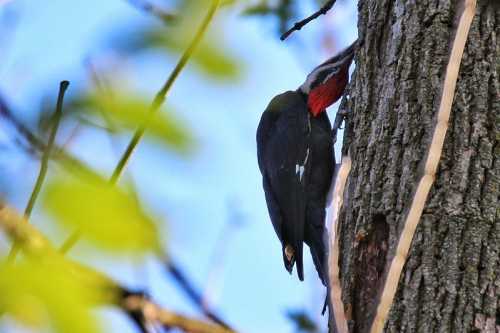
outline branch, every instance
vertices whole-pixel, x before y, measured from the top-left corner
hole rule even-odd
[[[330,207],[331,212],[330,233],[330,247],[328,261],[330,285],[330,298],[333,309],[336,331],[340,333],[349,333],[343,302],[342,304],[341,294],[342,290],[339,277],[339,267],[338,263],[339,259],[339,252],[338,221],[339,213],[343,203],[343,197],[345,186],[351,167],[351,160],[349,156],[343,156],[340,168],[335,181],[334,193]]]
[[[36,182],[24,212],[24,216],[28,222],[47,173],[49,160],[53,145],[54,145],[55,137],[58,130],[62,114],[62,106],[65,92],[69,85],[69,81],[62,81],[60,84],[56,109],[54,115],[53,123],[48,142],[43,153],[40,169]],[[14,241],[8,257],[8,261],[12,262],[15,258],[19,250],[19,242]]]
[[[168,93],[181,72],[187,63],[195,49],[201,40],[214,16],[219,6],[221,0],[212,0],[212,3],[208,11],[194,37],[187,48],[182,55],[177,64],[160,90],[156,95],[151,105],[147,115],[144,121],[136,131],[110,177],[109,182],[112,186],[116,184],[124,171],[131,156],[144,134],[154,116],[166,99]],[[63,244],[61,248],[63,253],[71,249],[80,238],[80,231],[76,230]]]
[[[322,15],[324,15],[332,8],[336,1],[337,0],[328,0],[323,6],[322,8],[310,16],[300,21],[295,23],[292,28],[291,28],[287,31],[281,35],[280,39],[283,41],[287,38],[295,31],[301,30],[302,26],[303,27],[310,22],[315,19]]]
[[[173,262],[171,258],[163,260],[166,268],[171,275],[177,282],[181,288],[192,302],[203,312],[203,314],[216,323],[227,329],[230,327],[220,316],[215,313],[208,307],[204,304],[202,294],[195,288],[193,283],[189,279],[179,266]]]
[[[0,113],[5,119],[11,123],[19,134],[30,144],[35,148],[40,151],[45,151],[46,147],[45,143],[34,135],[28,127],[22,123],[16,118],[4,99],[0,95]]]
[[[36,151],[43,152],[47,150],[47,144],[41,139],[33,133],[30,129],[14,116],[14,112],[9,107],[3,98],[0,95],[0,115],[14,126],[16,130]],[[70,171],[83,173],[92,178],[100,178],[97,172],[80,160],[68,152],[63,148],[55,144],[54,144],[52,149],[51,158],[55,159]]]
[[[452,46],[450,57],[446,71],[440,105],[437,115],[437,121],[425,162],[424,170],[417,187],[407,215],[401,235],[399,239],[395,255],[391,263],[379,304],[377,308],[377,312],[371,328],[371,333],[377,333],[382,332],[397,289],[400,278],[416,228],[422,215],[423,209],[434,181],[442,152],[449,121],[457,79],[465,45],[473,18],[475,14],[476,0],[464,0],[464,4]]]
[[[36,257],[42,257],[48,255],[58,257],[68,263],[76,279],[89,288],[97,288],[103,291],[103,296],[100,302],[118,306],[132,318],[136,318],[138,312],[142,313],[146,322],[156,323],[169,328],[173,327],[194,333],[234,333],[236,332],[218,325],[183,316],[162,308],[147,298],[142,294],[129,291],[107,276],[88,267],[64,258],[38,230],[32,225],[28,224],[26,218],[0,201],[0,227],[14,240],[20,243],[23,250]],[[144,330],[146,326],[134,320]]]
[[[167,328],[175,327],[187,332],[194,333],[233,333],[235,332],[219,325],[210,323],[203,321],[186,317],[167,310],[152,302],[143,296],[139,295],[130,295],[123,302],[122,307],[130,312],[141,312],[146,321],[156,322]]]
[[[64,259],[52,245],[47,238],[32,225],[28,223],[26,218],[18,213],[16,210],[6,205],[0,201],[0,228],[14,241],[18,242],[23,251],[27,254],[34,257],[53,256],[57,258],[63,259],[68,263],[72,273],[81,283],[85,284],[90,288],[95,288],[108,291],[100,301],[107,302],[114,302],[114,297],[110,297],[109,290],[113,294],[121,292],[122,288],[115,282],[103,274],[92,269],[70,260]]]
[[[146,0],[127,0],[128,3],[137,8],[160,19],[163,23],[167,24],[172,23],[176,19],[176,15],[171,13],[167,12],[161,8]]]

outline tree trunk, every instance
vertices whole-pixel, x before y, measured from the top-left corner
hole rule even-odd
[[[342,103],[349,111],[344,140],[344,154],[349,151],[353,164],[344,195],[344,205],[340,213],[340,256],[339,261],[343,303],[351,332],[369,332],[385,279],[417,183],[433,132],[458,11],[464,1],[452,0],[360,0],[359,5],[359,34],[362,45],[356,55],[356,70],[351,82],[350,97]],[[459,74],[448,131],[436,178],[416,231],[385,328],[385,332],[500,332],[500,82],[500,11],[497,0],[478,0],[476,12],[469,34]]]

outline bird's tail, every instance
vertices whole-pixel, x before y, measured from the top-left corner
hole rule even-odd
[[[296,267],[299,280],[302,281],[304,280],[303,258],[303,243],[301,242],[298,246],[297,256],[296,263],[297,266]]]
[[[307,225],[306,227],[305,240],[309,247],[313,261],[319,277],[324,286],[328,286],[327,256],[327,241],[326,239],[328,236],[323,226],[319,226]]]
[[[306,214],[306,205],[305,201],[306,195],[302,184],[299,177],[293,177],[289,183],[291,191],[288,194],[289,201],[287,205],[289,208],[285,213],[285,217],[286,221],[283,223],[287,225],[284,231],[283,240],[283,258],[285,262],[285,267],[291,275],[294,264],[296,264],[297,274],[300,281],[304,281],[303,256],[303,248]]]
[[[303,243],[301,242],[294,245],[288,244],[283,247],[283,258],[285,267],[288,272],[292,275],[294,265],[296,264],[297,272],[300,281],[304,281],[303,262]]]

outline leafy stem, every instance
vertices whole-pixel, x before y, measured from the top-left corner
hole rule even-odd
[[[69,85],[69,81],[62,81],[60,84],[56,108],[53,118],[52,126],[47,145],[46,146],[43,152],[39,173],[34,187],[24,212],[25,219],[28,221],[40,192],[48,170],[48,166],[51,152],[54,145],[55,139],[59,126],[62,115],[62,107],[65,93]],[[20,248],[19,242],[15,241],[14,242],[8,256],[8,261],[11,262],[15,259]]]
[[[165,101],[168,93],[181,72],[187,63],[205,33],[217,10],[220,5],[221,0],[213,0],[209,9],[195,35],[181,57],[173,70],[162,87],[156,95],[143,122],[135,132],[125,151],[122,155],[109,180],[110,185],[114,185],[118,182],[126,167],[135,149],[142,138],[150,123],[154,116]],[[71,249],[80,238],[80,231],[76,230],[62,245],[60,251],[64,254]]]

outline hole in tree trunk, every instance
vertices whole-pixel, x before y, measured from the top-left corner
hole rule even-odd
[[[389,228],[387,224],[385,215],[381,214],[377,214],[372,217],[372,222],[369,230],[364,237],[357,237],[359,240],[356,262],[356,266],[355,291],[353,309],[354,332],[368,332],[377,304],[379,290],[383,285],[383,277],[386,264],[386,258],[388,246]]]

